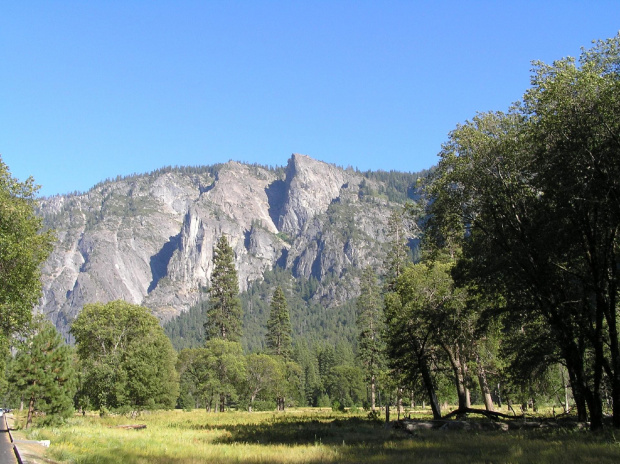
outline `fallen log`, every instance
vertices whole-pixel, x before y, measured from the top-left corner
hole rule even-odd
[[[523,418],[523,415],[519,416],[515,416],[507,414],[494,411],[488,411],[484,409],[468,408],[454,410],[442,418],[444,419],[448,419],[454,416],[462,414],[478,414],[483,415],[493,420],[500,420],[500,418],[509,419],[513,420],[519,418]]]

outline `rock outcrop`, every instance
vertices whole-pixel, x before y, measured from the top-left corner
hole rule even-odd
[[[203,297],[211,275],[214,244],[221,234],[226,234],[235,253],[240,287],[242,291],[276,265],[288,268],[298,277],[315,277],[322,285],[315,297],[328,307],[357,295],[358,287],[355,270],[370,264],[379,265],[384,258],[387,222],[392,209],[399,206],[380,195],[361,199],[361,186],[381,189],[380,183],[350,169],[346,170],[294,153],[285,170],[231,162],[214,167],[165,169],[152,173],[104,182],[83,194],[53,197],[41,201],[40,211],[47,225],[55,229],[58,241],[43,270],[44,294],[38,309],[46,314],[66,336],[72,320],[85,304],[120,299],[148,306],[163,321],[176,316]]]

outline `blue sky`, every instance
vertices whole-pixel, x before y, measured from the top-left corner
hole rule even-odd
[[[6,0],[0,6],[0,155],[16,178],[33,176],[45,195],[87,190],[99,181],[119,175],[147,172],[168,165],[203,165],[234,160],[271,165],[285,165],[291,153],[302,153],[324,161],[360,169],[417,171],[432,166],[449,131],[479,111],[505,110],[528,89],[532,59],[548,62],[567,56],[576,56],[595,39],[612,38],[620,28],[620,2],[616,1],[275,1],[28,1]]]

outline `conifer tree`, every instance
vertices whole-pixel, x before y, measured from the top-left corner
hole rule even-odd
[[[28,428],[36,410],[46,413],[45,422],[50,423],[58,422],[70,416],[73,411],[73,398],[76,388],[74,362],[70,348],[63,343],[60,335],[52,324],[48,321],[38,320],[33,325],[33,329],[20,344],[10,375],[10,382],[16,390],[20,392],[28,403],[28,413],[25,427]]]
[[[225,235],[221,235],[217,243],[214,252],[214,267],[211,277],[209,292],[210,298],[206,324],[204,324],[207,340],[218,338],[229,341],[239,341],[242,333],[242,310],[239,295],[239,290],[237,274],[234,264],[234,253]]]
[[[292,345],[292,332],[289,313],[286,299],[281,287],[279,285],[274,292],[271,303],[271,310],[269,319],[267,323],[267,327],[268,331],[266,336],[267,346],[270,353],[276,355],[281,356],[286,359],[290,358]]]
[[[409,249],[407,245],[407,240],[405,227],[403,219],[403,211],[399,210],[393,210],[388,221],[389,250],[387,255],[385,264],[386,272],[386,291],[393,291],[397,279],[409,262]]]
[[[358,337],[358,356],[365,368],[365,377],[370,384],[371,400],[371,410],[375,411],[376,380],[385,363],[384,356],[385,347],[382,339],[383,323],[383,312],[380,291],[376,276],[370,265],[363,272],[360,285],[361,293],[357,300],[358,317],[357,324],[359,332]]]

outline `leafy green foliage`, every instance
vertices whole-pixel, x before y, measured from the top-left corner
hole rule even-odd
[[[102,410],[108,408],[171,408],[175,405],[179,390],[177,373],[175,369],[176,355],[169,340],[165,335],[156,317],[152,316],[146,308],[121,301],[116,301],[105,304],[90,304],[85,306],[72,325],[71,332],[76,341],[77,351],[83,370],[82,394],[92,407]]]
[[[614,424],[620,428],[620,343],[618,335],[618,289],[620,210],[620,163],[619,152],[620,112],[619,35],[583,51],[578,63],[572,57],[549,64],[536,63],[531,87],[524,96],[524,103],[515,105],[508,113],[480,114],[451,133],[441,153],[441,160],[433,187],[431,234],[436,243],[459,242],[464,249],[460,262],[460,283],[498,302],[494,313],[508,313],[508,321],[516,326],[549,328],[528,331],[530,345],[543,349],[551,343],[567,367],[580,419],[590,417],[593,429],[602,426],[602,390],[605,379],[611,386],[614,408]]]
[[[253,409],[255,401],[258,397],[268,400],[274,400],[278,389],[285,381],[284,363],[272,356],[254,353],[246,356],[246,375],[243,384],[243,388],[249,403],[248,407],[250,411]]]
[[[291,325],[293,344],[303,338],[312,343],[316,340],[327,340],[334,344],[343,338],[353,345],[356,341],[356,309],[354,300],[333,308],[326,308],[313,298],[319,285],[317,278],[294,278],[289,270],[277,267],[265,272],[263,281],[254,281],[240,296],[243,310],[243,337],[241,341],[245,352],[266,351],[267,322],[271,311],[270,302],[276,287],[281,286],[286,299]],[[177,350],[204,346],[205,338],[203,324],[207,314],[208,302],[203,301],[194,306],[187,312],[166,323],[164,329]]]
[[[43,224],[41,219],[35,215],[37,187],[31,177],[23,183],[12,177],[7,166],[0,160],[0,283],[0,336],[6,340],[11,334],[24,328],[30,320],[32,308],[37,304],[41,294],[41,276],[40,267],[51,252],[54,236],[51,230],[43,231]]]
[[[328,308],[324,307],[314,296],[319,285],[317,278],[294,278],[289,270],[276,267],[272,270],[264,272],[264,279],[251,284],[246,292],[241,295],[244,312],[244,337],[242,341],[246,351],[262,351],[266,350],[267,321],[271,312],[270,302],[275,289],[280,286],[285,297],[290,317],[293,345],[303,338],[312,344],[317,340],[325,340],[335,345],[339,340],[346,340],[350,343],[355,343],[356,337],[356,330],[355,326],[356,314],[354,301],[350,301],[342,305]]]
[[[238,342],[233,342],[218,338],[207,341],[205,347],[191,350],[184,350],[181,355],[180,372],[183,392],[186,396],[185,401],[189,398],[196,405],[203,404],[208,411],[216,411],[218,405],[220,411],[224,411],[227,404],[231,401],[237,401],[241,392],[241,387],[245,378],[246,365],[241,346]]]
[[[456,313],[461,305],[460,299],[455,291],[450,274],[450,264],[434,262],[429,263],[423,262],[405,268],[396,281],[394,292],[386,294],[386,325],[387,331],[386,340],[390,361],[393,367],[402,371],[410,378],[421,376],[436,418],[440,415],[439,406],[436,395],[437,381],[433,376],[432,365],[442,347],[447,349],[444,337],[450,337],[454,335],[448,331],[447,325],[454,320],[458,325],[459,317]]]

